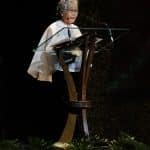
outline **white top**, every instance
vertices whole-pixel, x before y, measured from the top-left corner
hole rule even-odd
[[[66,41],[70,39],[73,40],[81,36],[82,35],[79,29],[76,25],[72,24],[68,25],[63,22],[64,21],[58,20],[47,27],[41,38],[37,48],[35,52],[30,65],[28,69],[28,73],[35,78],[37,78],[41,75],[43,74],[44,76],[48,75],[52,75],[52,72],[58,70],[62,71],[62,69],[59,63],[58,63],[56,54],[54,50],[53,51],[53,46],[56,45],[62,41]],[[75,60],[74,62],[69,64],[68,66],[68,70],[71,72],[79,72],[81,67],[82,58],[82,52],[80,49],[80,53],[81,55],[76,55]]]

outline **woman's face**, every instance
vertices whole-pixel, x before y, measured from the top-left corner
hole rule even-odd
[[[67,10],[66,12],[65,10],[62,14],[62,20],[65,22],[63,23],[70,24],[74,23],[78,15],[78,11],[76,10]]]

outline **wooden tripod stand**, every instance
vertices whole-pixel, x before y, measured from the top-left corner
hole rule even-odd
[[[64,72],[64,76],[67,84],[69,96],[69,106],[72,108],[78,109],[80,112],[80,119],[81,117],[80,123],[83,128],[83,132],[85,137],[89,138],[90,135],[88,126],[87,115],[87,109],[91,107],[91,102],[87,100],[87,86],[89,75],[90,70],[92,63],[93,58],[95,50],[95,43],[96,37],[92,35],[87,35],[84,40],[84,48],[82,58],[81,72],[80,70],[81,76],[81,85],[80,89],[81,89],[78,93],[75,84],[75,83],[71,74],[68,70],[68,68],[63,58],[63,56],[58,53],[58,58],[60,63],[62,67]],[[63,131],[58,141],[58,142],[55,143],[54,146],[59,147],[58,143],[67,143],[71,142],[72,138],[73,138],[76,125],[77,117],[79,117],[78,114],[69,112],[67,120]]]

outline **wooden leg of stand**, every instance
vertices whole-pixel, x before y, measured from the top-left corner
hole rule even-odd
[[[87,113],[86,109],[83,109],[82,112],[82,122],[83,126],[84,134],[88,139],[89,137],[89,132],[87,118]]]
[[[55,148],[55,150],[60,150],[63,149],[61,150],[65,149],[64,150],[69,146],[69,144],[71,141],[73,137],[75,129],[76,124],[77,116],[78,115],[74,114],[69,113],[68,116],[66,124],[64,129],[59,140],[57,140],[59,141],[53,144],[53,145]]]
[[[77,116],[78,115],[69,113],[67,121],[65,127],[61,136],[59,140],[59,141],[64,142],[71,142],[71,140],[72,140],[75,129]]]
[[[76,114],[69,113],[68,116],[64,129],[59,140],[57,141],[59,142],[54,143],[53,146],[57,148],[55,149],[66,149],[66,148],[71,141],[73,137],[76,124],[77,116]],[[68,68],[64,61],[62,57],[61,56],[59,60],[62,67],[63,68],[65,77],[67,84],[69,95],[69,99],[70,103],[72,101],[76,101],[78,100],[77,93],[74,81],[69,71],[68,72]]]

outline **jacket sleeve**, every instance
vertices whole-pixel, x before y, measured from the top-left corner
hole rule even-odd
[[[41,38],[37,48],[34,54],[30,64],[27,70],[27,73],[38,80],[43,81],[48,81],[52,82],[53,63],[52,60],[53,60],[51,55],[47,52],[46,53],[46,48],[49,36],[50,38],[51,36],[51,29],[49,28],[47,28],[43,34]]]

